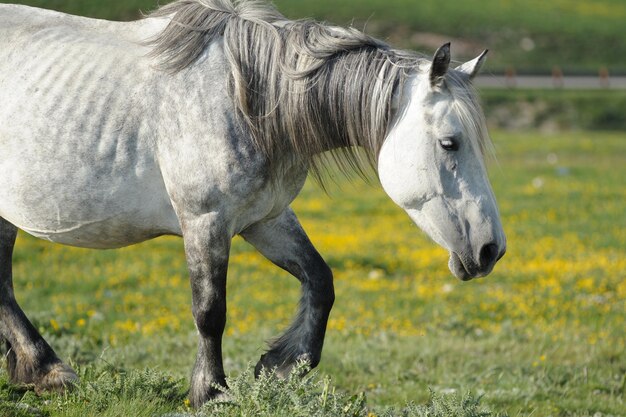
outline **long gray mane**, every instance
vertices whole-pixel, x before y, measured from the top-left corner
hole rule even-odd
[[[412,52],[394,50],[384,43],[352,28],[336,28],[309,20],[289,21],[271,6],[262,2],[229,0],[179,0],[154,11],[149,17],[172,17],[169,25],[150,42],[162,68],[171,72],[180,72],[196,63],[211,42],[222,39],[226,58],[230,66],[230,91],[240,116],[249,129],[256,146],[272,161],[279,160],[286,155],[292,155],[312,169],[312,173],[320,180],[324,161],[315,157],[329,150],[336,150],[330,153],[344,171],[355,170],[362,173],[366,162],[374,163],[388,131],[392,113],[391,105],[394,92],[407,76],[426,60]],[[356,150],[357,146],[364,149],[366,157]]]

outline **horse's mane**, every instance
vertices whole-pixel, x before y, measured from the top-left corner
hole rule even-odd
[[[173,73],[185,70],[198,60],[211,42],[220,39],[230,68],[230,93],[240,116],[249,129],[256,146],[273,162],[289,154],[311,168],[314,175],[321,180],[323,162],[317,157],[332,148],[331,154],[345,172],[352,169],[363,174],[366,163],[374,164],[390,125],[393,94],[409,73],[428,61],[412,52],[394,50],[384,43],[352,28],[337,28],[309,20],[289,21],[271,6],[263,2],[248,0],[178,0],[155,11],[149,17],[171,17],[169,25],[150,42],[162,69]],[[363,148],[366,158],[357,149]]]

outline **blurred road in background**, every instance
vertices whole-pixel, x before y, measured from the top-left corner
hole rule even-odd
[[[603,78],[596,76],[566,76],[562,77],[519,75],[514,76],[498,75],[479,75],[474,82],[477,87],[492,88],[508,88],[531,89],[564,89],[585,90],[612,89],[621,90],[626,89],[626,76],[619,76],[607,78]]]

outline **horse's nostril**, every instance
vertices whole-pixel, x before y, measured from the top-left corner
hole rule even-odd
[[[506,246],[500,253],[498,256],[498,259],[497,257],[496,262],[500,260],[506,253]]]
[[[497,260],[499,253],[498,246],[493,243],[489,243],[491,244],[484,245],[480,251],[479,260],[481,268],[486,268],[490,266]]]

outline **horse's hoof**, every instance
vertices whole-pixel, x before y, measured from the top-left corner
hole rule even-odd
[[[232,402],[232,395],[228,392],[219,392],[213,396],[209,401],[214,402],[221,403],[225,403]]]
[[[267,369],[265,364],[264,363],[264,359],[266,355],[267,354],[263,354],[260,359],[257,363],[255,367],[254,374],[255,379],[258,379],[263,369]]]
[[[231,401],[232,397],[228,392],[218,391],[220,390],[211,389],[208,393],[200,395],[193,395],[191,392],[189,398],[189,403],[192,408],[197,409],[201,408],[205,403],[209,402],[213,402],[226,403]]]
[[[275,358],[270,351],[267,353],[262,355],[255,368],[255,378],[258,378],[263,370],[273,372],[280,378],[285,379],[289,377],[296,363],[305,362],[311,365],[311,355],[307,353],[300,354],[295,361],[289,361],[289,362]]]
[[[39,393],[47,391],[54,392],[62,392],[73,389],[79,378],[73,369],[64,363],[56,363],[35,385],[35,391]]]
[[[230,402],[231,397],[227,390],[225,382],[220,384],[220,388],[212,385],[207,389],[200,386],[193,386],[190,388],[189,397],[190,406],[195,409],[202,407],[205,403],[210,401],[223,402]]]
[[[270,351],[262,355],[255,367],[254,376],[255,374],[255,380],[259,378],[262,372],[274,372],[277,376],[281,376],[278,370],[285,367],[285,362],[279,359]]]

